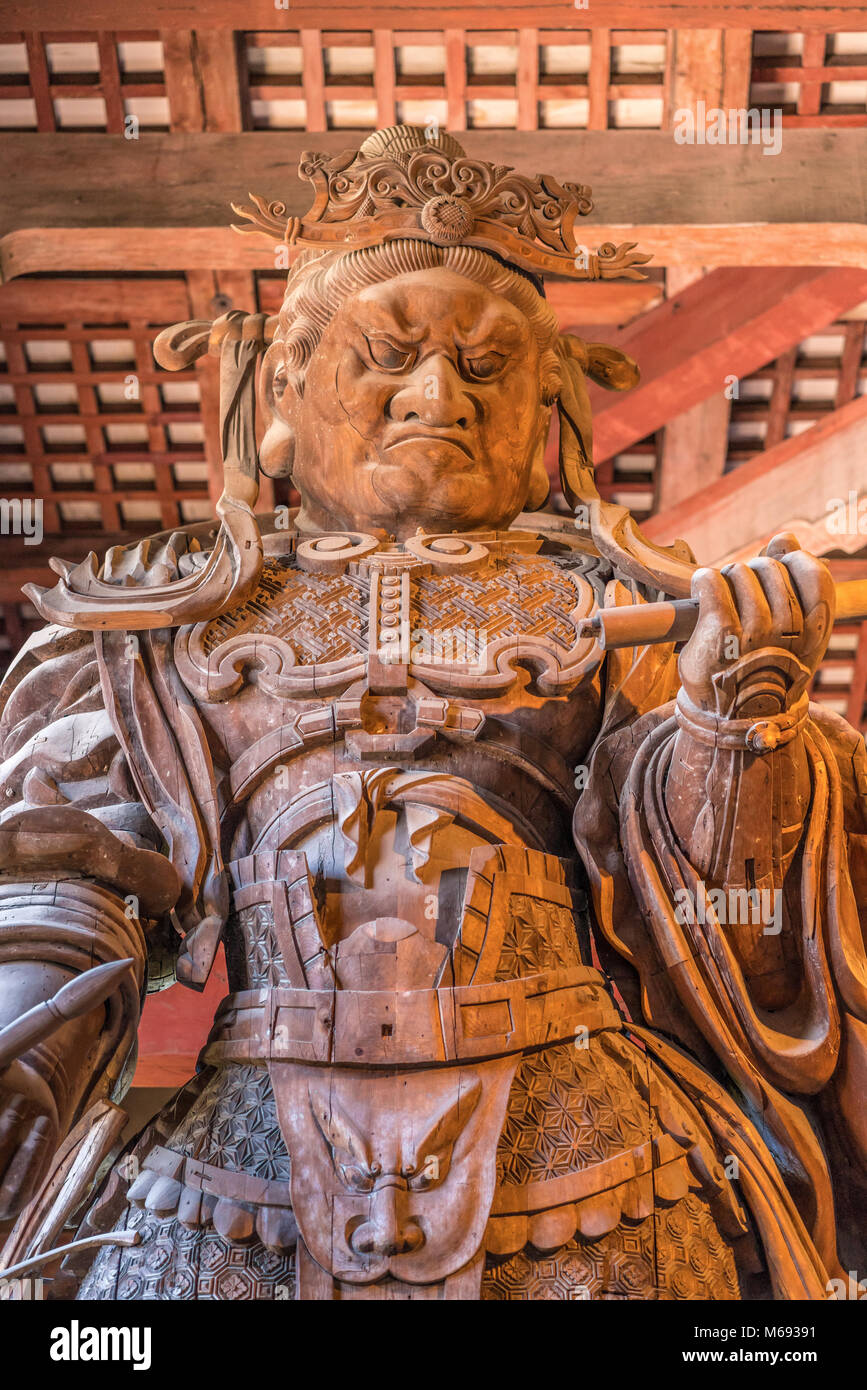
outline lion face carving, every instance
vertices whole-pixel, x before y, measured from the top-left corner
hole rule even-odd
[[[459,1270],[476,1254],[483,1237],[495,1189],[496,1150],[516,1060],[507,1058],[477,1064],[418,1070],[385,1068],[373,1075],[345,1067],[323,1068],[290,1062],[271,1067],[279,1115],[292,1159],[292,1199],[299,1228],[312,1258],[337,1278],[350,1283],[370,1283],[389,1275],[406,1283],[436,1283]]]

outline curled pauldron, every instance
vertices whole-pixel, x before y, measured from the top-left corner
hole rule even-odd
[[[30,583],[22,588],[44,620],[66,627],[92,631],[115,630],[135,631],[176,626],[213,617],[246,600],[255,585],[262,565],[262,545],[258,526],[249,505],[223,495],[216,507],[221,523],[214,548],[190,574],[163,584],[121,585],[101,577],[96,557],[93,553],[75,567],[55,558],[49,563],[62,578],[51,591]]]
[[[31,584],[23,589],[45,621],[89,631],[116,630],[134,631],[177,626],[212,618],[247,600],[259,577],[263,559],[261,535],[252,510],[258,495],[258,467],[254,428],[256,360],[272,339],[277,319],[233,310],[213,322],[191,321],[167,327],[154,342],[155,359],[169,370],[180,370],[208,353],[220,356],[220,426],[225,488],[216,508],[221,524],[213,548],[182,577],[167,578],[167,566],[153,566],[139,584],[131,586],[120,556],[118,580],[113,582],[110,561],[100,570],[94,553],[75,567],[55,558],[50,563],[61,581],[50,591]]]

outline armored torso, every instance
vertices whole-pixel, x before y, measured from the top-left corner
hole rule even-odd
[[[553,827],[574,804],[574,764],[593,742],[599,721],[599,652],[593,641],[578,636],[578,624],[601,600],[610,571],[603,560],[581,552],[566,525],[553,542],[521,531],[497,535],[425,537],[399,545],[379,545],[373,537],[340,535],[306,538],[273,532],[256,593],[246,604],[204,624],[180,630],[173,647],[178,671],[207,723],[226,751],[232,800],[246,809],[235,843],[247,850],[260,842],[270,820],[298,796],[320,773],[376,765],[445,769],[487,793],[508,797],[513,815],[523,815],[548,847]],[[548,805],[539,824],[540,793]]]
[[[733,1258],[709,1205],[717,1206],[731,1235],[744,1230],[702,1127],[635,1047],[592,959],[585,893],[567,846],[575,766],[594,741],[600,722],[599,652],[577,627],[601,600],[610,572],[604,562],[579,550],[566,527],[551,540],[525,532],[419,538],[397,546],[364,535],[270,536],[257,591],[243,606],[176,634],[174,660],[223,767],[224,843],[233,896],[226,942],[231,992],[215,1018],[199,1092],[181,1122],[144,1147],[127,1217],[147,1235],[142,1246],[99,1255],[84,1288],[85,1296],[370,1298],[727,1297],[738,1292]],[[701,1268],[684,1263],[699,1239],[707,1256]]]

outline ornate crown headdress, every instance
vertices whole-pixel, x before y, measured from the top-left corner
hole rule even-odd
[[[443,133],[430,140],[421,128],[403,125],[373,134],[358,147],[333,157],[305,151],[299,165],[299,176],[313,184],[314,200],[305,217],[287,216],[286,204],[249,194],[253,204],[232,204],[234,210],[252,225],[234,227],[240,233],[263,234],[292,246],[330,250],[370,247],[395,238],[417,238],[442,246],[459,244],[489,251],[524,271],[561,274],[575,279],[644,278],[637,266],[648,261],[650,255],[634,250],[636,243],[605,243],[592,252],[576,238],[575,220],[592,211],[591,189],[584,184],[560,183],[548,175],[529,178],[503,166],[468,157],[455,139]]]

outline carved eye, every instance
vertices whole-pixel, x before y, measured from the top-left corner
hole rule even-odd
[[[412,356],[411,350],[398,348],[388,340],[383,338],[366,339],[371,357],[377,365],[387,370],[394,371],[401,370],[407,366]]]
[[[504,354],[491,351],[481,356],[473,358],[465,357],[465,365],[469,374],[479,380],[488,380],[499,374],[505,364],[506,358]]]
[[[414,1191],[423,1191],[438,1184],[444,1180],[449,1168],[451,1155],[450,1151],[446,1154],[425,1154],[419,1164],[409,1164],[403,1168],[403,1175],[407,1180],[408,1187]]]
[[[374,1179],[373,1175],[360,1166],[339,1164],[339,1173],[341,1180],[347,1189],[356,1192],[369,1192],[373,1190],[374,1184]]]

